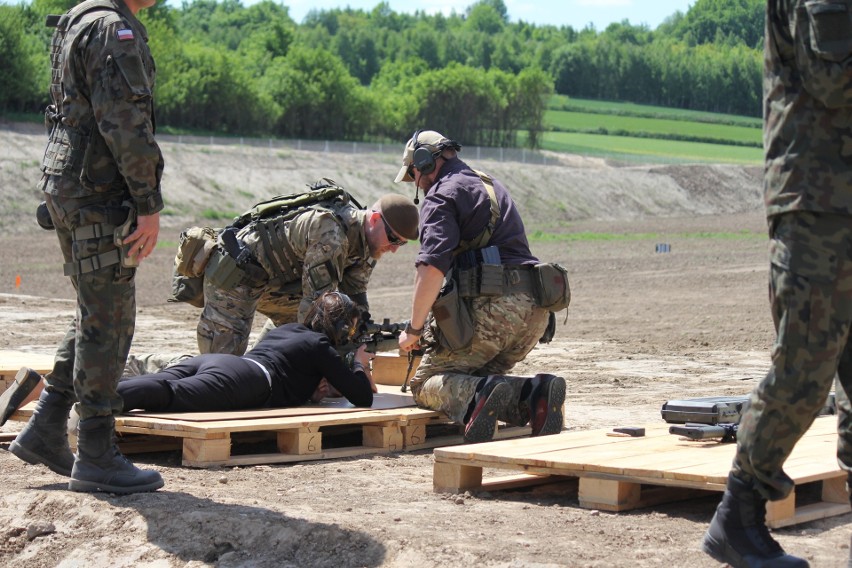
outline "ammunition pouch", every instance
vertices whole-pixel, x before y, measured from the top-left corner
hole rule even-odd
[[[552,312],[556,312],[567,309],[570,303],[571,295],[567,271],[564,267],[555,263],[543,263],[535,266],[532,272],[533,278],[533,292],[537,305]]]
[[[237,264],[234,258],[223,251],[219,250],[216,254],[211,255],[206,267],[204,274],[204,278],[213,286],[220,289],[227,290],[233,289],[243,280],[245,273]]]
[[[485,297],[496,297],[519,293],[528,293],[535,296],[534,276],[530,266],[480,264],[467,268],[456,269],[455,273],[460,297],[464,298]]]
[[[269,280],[267,272],[252,259],[250,259],[242,264],[238,264],[234,258],[225,251],[217,248],[210,257],[204,272],[203,278],[208,280],[211,285],[222,290],[229,290],[241,284],[245,284],[255,287],[266,284]]]
[[[204,308],[203,280],[203,276],[194,277],[190,277],[179,275],[173,269],[171,296],[166,300],[169,302],[184,302],[199,308]]]
[[[66,126],[58,122],[51,124],[48,143],[45,150],[42,163],[42,171],[49,175],[63,176],[70,179],[78,179],[83,169],[85,153],[90,138],[78,130]]]
[[[174,270],[177,275],[192,278],[203,276],[206,268],[215,248],[217,235],[215,230],[209,227],[190,227],[180,233],[178,249],[174,263]]]
[[[203,286],[205,270],[216,246],[216,230],[208,227],[191,227],[181,232],[179,240],[178,250],[175,257],[172,275],[172,288],[171,295],[168,299],[169,302],[185,302],[196,307],[203,308],[204,304]]]
[[[450,277],[446,279],[444,286],[441,293],[432,306],[432,314],[437,330],[436,336],[441,346],[451,351],[457,351],[467,348],[472,342],[475,329],[473,316],[469,302],[460,295],[459,288],[455,279]]]

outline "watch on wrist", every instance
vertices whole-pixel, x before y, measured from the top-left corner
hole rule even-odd
[[[410,321],[406,323],[404,330],[407,335],[411,335],[420,336],[423,331],[423,327],[417,328],[412,327]]]

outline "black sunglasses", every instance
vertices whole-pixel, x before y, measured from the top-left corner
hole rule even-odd
[[[399,246],[405,245],[407,241],[400,238],[394,234],[384,217],[380,215],[384,225],[384,227],[388,242],[392,245]]]
[[[415,176],[415,169],[413,164],[412,164],[408,166],[408,168],[407,173],[410,178],[412,178],[412,180],[416,179]]]

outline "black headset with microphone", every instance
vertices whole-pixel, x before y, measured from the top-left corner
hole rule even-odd
[[[427,175],[431,173],[435,170],[437,157],[442,153],[444,149],[449,148],[459,151],[461,147],[457,142],[450,140],[437,146],[437,150],[433,152],[420,143],[418,139],[423,130],[418,129],[412,137],[414,144],[414,149],[411,165],[423,175]]]
[[[458,152],[462,147],[455,141],[451,140],[438,145],[436,151],[432,151],[419,142],[418,138],[422,131],[419,129],[414,132],[412,138],[414,145],[411,166],[424,175],[428,175],[435,171],[437,157],[447,148],[451,148]],[[416,187],[414,203],[419,205],[419,200],[418,195],[420,187]]]

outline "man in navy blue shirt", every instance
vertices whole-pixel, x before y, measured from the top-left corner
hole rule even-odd
[[[407,144],[403,156],[403,165],[394,182],[412,182],[425,193],[420,215],[420,249],[416,259],[416,273],[411,320],[399,340],[400,349],[409,351],[419,344],[425,351],[410,387],[419,406],[445,412],[452,419],[465,424],[465,440],[471,443],[491,440],[498,419],[517,426],[531,423],[534,436],[558,433],[563,428],[564,378],[539,373],[534,379],[506,375],[516,363],[524,359],[546,331],[550,311],[537,305],[533,290],[533,269],[540,262],[530,251],[522,219],[506,188],[497,180],[472,169],[457,157],[461,145],[434,131],[417,131]]]

